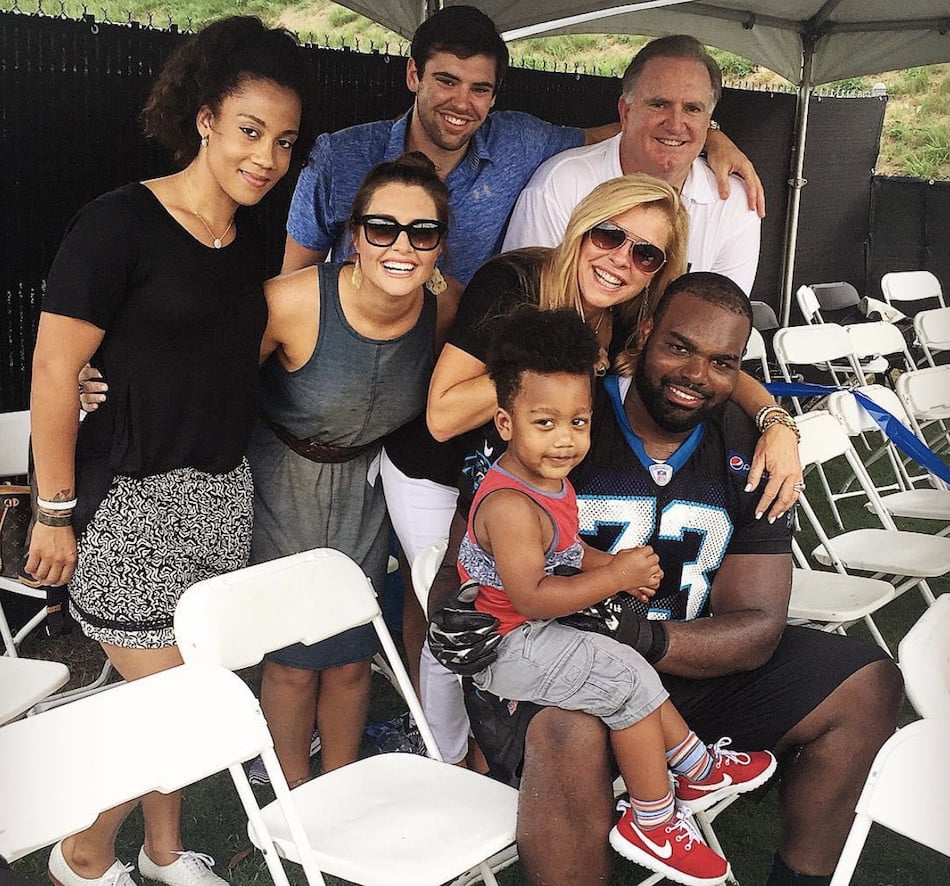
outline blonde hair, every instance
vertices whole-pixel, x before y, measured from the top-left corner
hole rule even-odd
[[[624,176],[602,183],[578,204],[570,217],[561,243],[549,253],[541,269],[539,307],[544,310],[572,307],[583,316],[582,296],[578,282],[579,257],[583,241],[588,231],[600,222],[611,219],[635,207],[643,205],[654,206],[664,211],[670,226],[670,235],[665,250],[667,262],[642,293],[619,307],[619,319],[626,328],[633,329],[645,318],[650,316],[659,298],[671,281],[686,271],[688,217],[677,190],[657,178],[639,173]]]

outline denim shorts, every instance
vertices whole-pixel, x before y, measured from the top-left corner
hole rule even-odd
[[[609,637],[576,629],[552,620],[532,620],[524,623],[504,636],[495,662],[473,678],[475,686],[504,698],[583,711],[599,718],[612,730],[624,729],[638,722],[659,707],[669,697],[655,670],[639,653]]]

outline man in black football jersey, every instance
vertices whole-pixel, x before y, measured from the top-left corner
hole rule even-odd
[[[731,736],[738,747],[772,749],[785,763],[780,792],[783,833],[768,881],[769,886],[827,884],[852,820],[852,812],[875,753],[896,727],[902,687],[898,670],[879,648],[861,640],[785,625],[791,583],[790,516],[773,522],[755,517],[756,490],[747,489],[748,462],[758,436],[751,420],[728,402],[752,323],[747,297],[731,281],[714,273],[681,276],[666,292],[654,316],[639,332],[640,359],[633,379],[608,378],[595,399],[591,452],[572,477],[578,494],[581,530],[589,544],[609,550],[650,543],[659,554],[665,577],[649,608],[623,595],[608,602],[610,630],[653,662],[676,705],[701,737]],[[607,834],[613,822],[612,769],[604,724],[586,714],[499,699],[469,689],[466,696],[473,727],[497,777],[519,783],[518,846],[527,883],[574,885],[608,882],[610,866]]]

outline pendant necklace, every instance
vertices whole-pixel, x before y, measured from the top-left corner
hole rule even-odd
[[[193,214],[202,224],[211,238],[214,249],[221,249],[223,246],[223,241],[227,236],[233,225],[234,219],[233,215],[226,229],[220,237],[216,236],[207,222],[199,212],[196,205],[187,175],[183,176],[186,191]]]

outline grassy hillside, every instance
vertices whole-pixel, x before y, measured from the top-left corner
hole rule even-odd
[[[885,83],[889,97],[878,169],[883,174],[945,179],[950,179],[950,63],[858,78],[823,87],[823,91],[868,92],[877,81]],[[145,21],[151,15],[156,26],[162,26],[169,18],[184,26],[197,26],[209,19],[236,12],[260,15],[265,21],[282,25],[300,34],[302,38],[332,46],[347,45],[364,51],[389,45],[395,47],[405,43],[399,36],[328,0],[206,0],[113,0],[120,5],[108,8],[112,20],[124,20],[129,9],[133,18]],[[578,36],[527,39],[510,44],[514,63],[532,67],[613,75],[618,75],[646,38],[630,37]],[[714,50],[729,85],[791,90],[788,81],[732,53]],[[36,9],[37,0],[0,0],[0,8],[10,9],[14,3],[24,12]],[[66,14],[77,17],[84,11],[78,0],[65,0]],[[60,3],[46,0],[43,10],[59,13]]]

